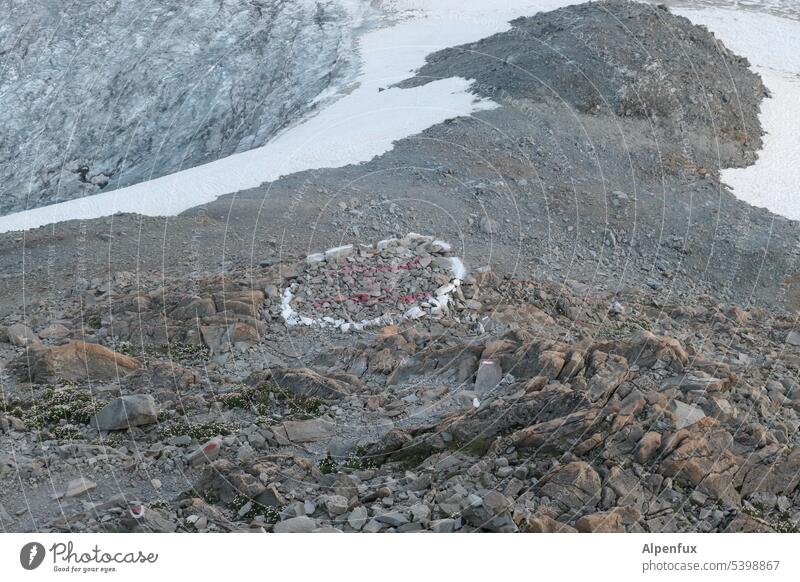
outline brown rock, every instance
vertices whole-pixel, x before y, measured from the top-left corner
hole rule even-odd
[[[207,317],[216,314],[216,309],[215,304],[212,298],[208,297],[191,297],[178,304],[178,306],[170,312],[170,316],[175,319],[184,320]]]
[[[664,475],[692,484],[705,493],[714,498],[734,505],[740,503],[739,494],[734,486],[734,478],[739,468],[739,459],[729,450],[733,443],[733,437],[726,430],[717,427],[716,420],[705,418],[693,425],[687,435],[661,463],[660,470]],[[665,453],[667,448],[665,443]]]
[[[596,347],[601,350],[624,356],[630,365],[637,365],[641,368],[649,368],[658,360],[664,361],[675,371],[682,371],[689,361],[688,355],[680,343],[676,339],[665,336],[659,336],[643,329],[622,342],[607,342]]]
[[[534,514],[527,517],[521,525],[521,529],[529,533],[577,533],[576,529],[566,524],[560,522],[545,514]]]
[[[622,522],[622,518],[619,512],[614,510],[606,512],[602,512],[586,515],[578,519],[576,523],[576,529],[582,533],[620,533],[625,531]]]
[[[793,447],[782,451],[776,447],[766,447],[759,451],[747,458],[748,464],[743,468],[741,492],[742,497],[746,497],[756,492],[765,492],[790,496],[800,483],[800,447]]]
[[[587,395],[591,401],[603,401],[609,398],[619,386],[627,379],[629,371],[627,359],[618,355],[609,355],[602,352],[594,352],[590,358],[589,372],[590,376],[587,387]]]
[[[547,495],[552,500],[569,508],[576,509],[594,505],[600,500],[601,482],[599,475],[588,463],[581,461],[576,461],[559,466],[544,477],[540,483],[542,494]]]
[[[634,523],[640,519],[641,515],[639,511],[633,507],[615,507],[609,511],[596,513],[583,516],[577,520],[576,525],[577,530],[582,533],[618,533],[625,532],[625,526]]]
[[[635,455],[635,459],[639,464],[644,464],[653,459],[657,453],[661,445],[661,434],[657,432],[647,432],[639,442]]]
[[[273,368],[266,371],[252,374],[247,380],[248,385],[257,385],[263,382],[271,382],[280,390],[285,390],[301,396],[325,398],[326,399],[337,398],[350,393],[349,385],[338,379],[320,374],[308,368]]]
[[[88,381],[103,381],[114,380],[140,368],[141,364],[138,360],[113,351],[101,345],[77,341],[72,341],[63,345],[48,347],[38,346],[19,356],[12,367],[24,378],[30,377],[33,382],[51,382],[60,379],[77,382]]]

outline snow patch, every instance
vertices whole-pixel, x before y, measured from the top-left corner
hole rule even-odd
[[[683,8],[675,11],[697,24],[704,24],[721,39],[726,46],[738,54],[747,57],[772,94],[762,102],[760,119],[765,132],[762,149],[755,164],[744,168],[728,168],[721,171],[722,181],[729,185],[737,198],[757,207],[762,207],[791,219],[800,220],[800,125],[800,21],[751,11],[738,11],[718,8],[698,9]],[[795,5],[795,17],[800,17],[800,13]]]

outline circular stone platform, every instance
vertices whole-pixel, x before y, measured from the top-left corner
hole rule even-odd
[[[411,233],[404,237],[384,240],[374,245],[348,245],[309,255],[299,276],[282,293],[282,317],[288,326],[301,325],[338,328],[342,331],[357,331],[373,326],[382,326],[425,317],[438,318],[446,317],[450,311],[451,294],[459,292],[466,270],[460,258],[451,255],[451,245],[432,237]]]

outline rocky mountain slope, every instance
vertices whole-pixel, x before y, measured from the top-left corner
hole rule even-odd
[[[798,421],[797,224],[738,202],[718,180],[719,165],[750,163],[761,139],[756,112],[765,90],[743,59],[726,51],[708,32],[658,7],[612,0],[567,8],[517,21],[509,32],[433,55],[411,84],[450,73],[475,78],[475,92],[495,98],[501,107],[435,126],[365,165],[297,174],[168,219],[123,216],[0,235],[0,381],[0,523],[6,531],[596,531],[796,531],[800,517]],[[453,271],[455,257],[463,258],[469,274]]]
[[[608,294],[587,295],[565,287],[531,281],[507,281],[486,270],[464,278],[445,312],[356,334],[315,327],[286,327],[279,290],[307,277],[309,267],[301,259],[200,281],[196,289],[118,271],[109,281],[96,281],[66,304],[58,321],[42,309],[29,312],[30,327],[17,323],[3,328],[2,450],[0,506],[4,530],[90,531],[421,531],[795,531],[800,514],[798,429],[800,344],[793,317],[725,304],[703,296],[690,303],[663,304],[634,292],[621,301]],[[404,239],[388,261],[410,251],[426,257],[433,239]],[[340,256],[326,261],[343,278],[353,276],[354,258]],[[323,295],[330,285],[307,283],[308,290]],[[408,273],[423,282],[432,265]],[[386,306],[376,294],[363,309]]]

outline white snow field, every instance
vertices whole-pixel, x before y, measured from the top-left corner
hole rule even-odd
[[[24,230],[66,220],[99,218],[121,212],[157,216],[176,215],[190,208],[210,202],[223,195],[254,187],[282,176],[309,169],[338,167],[367,161],[390,150],[395,141],[420,132],[447,119],[494,107],[492,102],[478,99],[468,92],[470,81],[458,78],[442,79],[420,87],[405,89],[387,87],[412,75],[424,62],[425,56],[440,49],[473,41],[509,28],[508,20],[576,2],[561,0],[390,0],[384,6],[395,23],[366,33],[360,38],[359,47],[363,64],[354,89],[261,147],[169,175],[116,190],[15,213],[0,217],[0,232]]]
[[[730,168],[722,171],[722,181],[731,187],[736,197],[754,206],[762,207],[791,219],[800,220],[800,21],[752,11],[739,11],[722,8],[684,9],[674,10],[695,23],[705,25],[733,51],[748,58],[755,71],[759,72],[772,97],[763,101],[760,117],[765,133],[763,147],[755,164],[744,168]],[[800,2],[795,5],[795,18],[800,19]],[[788,15],[789,3],[781,3],[782,12]],[[768,3],[760,6],[766,8],[772,6]],[[759,6],[751,2],[750,7]]]

